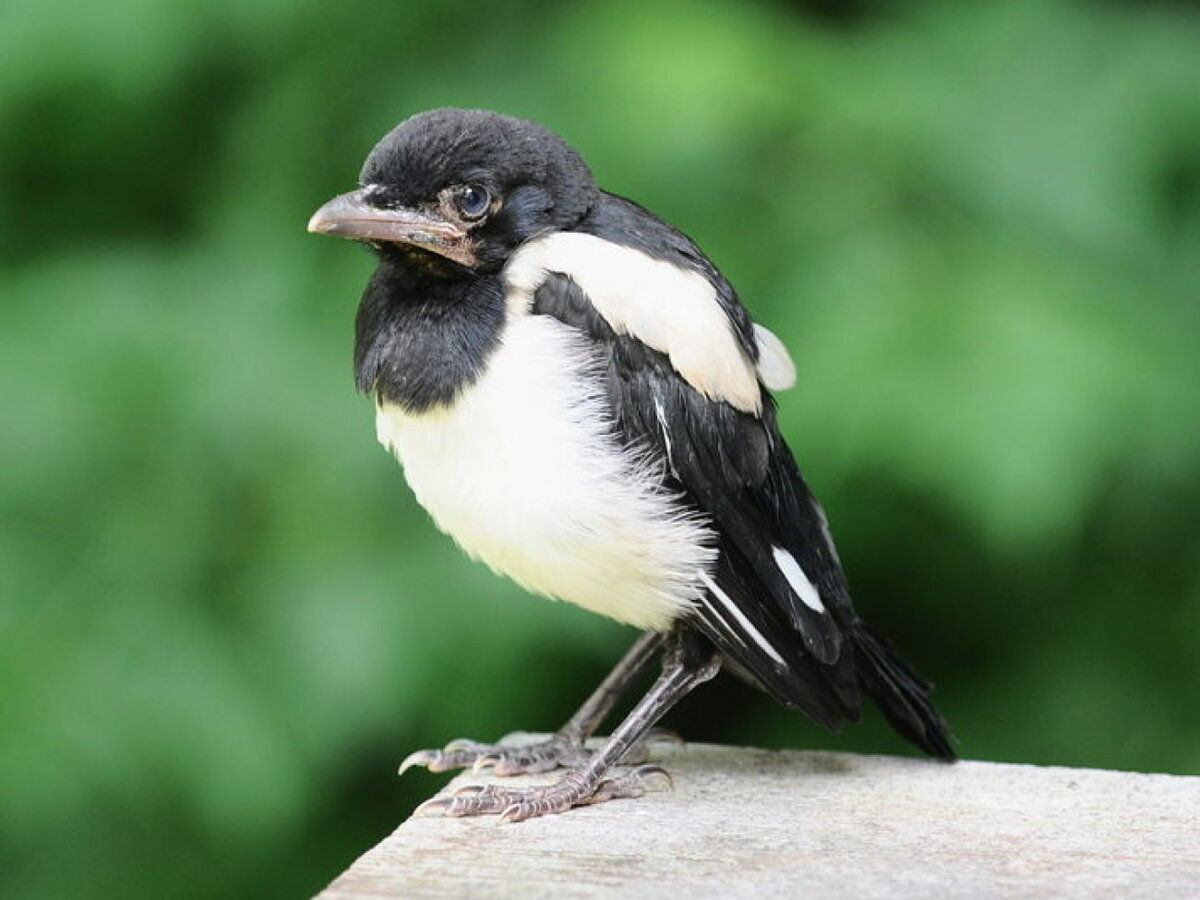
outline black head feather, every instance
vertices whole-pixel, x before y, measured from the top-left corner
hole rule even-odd
[[[591,172],[577,151],[556,134],[534,122],[485,110],[443,108],[418,113],[400,123],[379,141],[366,160],[359,178],[369,202],[384,208],[401,207],[423,210],[450,219],[455,214],[445,203],[447,193],[469,185],[484,187],[492,199],[490,210],[478,221],[460,222],[470,235],[475,264],[468,267],[485,271],[498,269],[517,246],[541,231],[572,228],[595,205],[600,195]]]

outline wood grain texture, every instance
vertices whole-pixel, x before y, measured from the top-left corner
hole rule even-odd
[[[657,747],[654,757],[673,772],[676,788],[634,801],[619,801],[517,824],[500,824],[493,818],[459,819],[411,818],[335,880],[320,900],[408,897],[816,897],[827,898],[970,897],[1200,897],[1200,778],[975,762],[950,765],[905,758],[689,745]],[[490,780],[469,775],[456,778],[447,788]],[[551,777],[507,779],[508,783],[537,783]]]

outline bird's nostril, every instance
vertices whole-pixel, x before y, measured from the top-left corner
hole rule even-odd
[[[394,199],[390,197],[389,192],[385,186],[381,185],[368,185],[363,188],[362,197],[364,202],[374,207],[387,209],[395,206]]]

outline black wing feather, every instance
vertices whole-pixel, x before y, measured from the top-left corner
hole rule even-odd
[[[792,553],[810,578],[832,585],[837,583],[837,574],[810,572],[817,559],[805,547],[797,545],[781,527],[800,516],[814,515],[786,497],[768,497],[770,483],[778,480],[779,455],[789,453],[775,428],[773,413],[760,418],[706,398],[677,376],[665,355],[648,349],[632,338],[622,337],[612,347],[609,382],[620,428],[627,442],[653,445],[664,452],[677,479],[749,565],[773,602],[803,639],[806,650],[823,662],[832,663],[839,658],[843,631],[834,617],[808,608],[794,592],[772,554],[773,545]],[[846,606],[844,590],[828,599],[827,608]]]
[[[685,382],[672,367],[668,357],[631,336],[616,334],[577,285],[566,273],[550,272],[535,293],[532,313],[552,316],[592,338],[622,440],[629,446],[648,447],[663,455],[669,467],[668,485],[710,518],[719,534],[719,556],[713,575],[715,588],[728,604],[710,592],[692,620],[738,670],[785,704],[802,710],[831,730],[859,717],[862,690],[872,695],[899,733],[933,755],[953,759],[948,727],[929,699],[930,687],[856,616],[822,510],[809,490],[777,427],[773,403],[765,391],[761,416],[744,413],[723,402],[709,400]],[[639,244],[652,244],[657,256],[679,264],[684,250],[690,267],[708,274],[738,336],[757,353],[748,317],[725,280],[688,239],[625,200],[616,222],[640,212]],[[826,611],[811,610],[792,589],[773,555],[773,546],[790,552],[817,589]],[[673,244],[653,243],[653,228],[677,236]],[[592,232],[609,240],[606,227]]]
[[[806,531],[782,527],[807,516],[819,533],[817,514],[798,505],[808,489],[790,484],[800,477],[776,428],[772,408],[761,418],[707,399],[678,376],[667,357],[629,336],[616,334],[600,316],[576,282],[562,273],[550,273],[536,292],[532,312],[555,317],[593,338],[621,437],[630,446],[652,447],[666,458],[671,474],[669,487],[680,492],[711,519],[720,535],[720,552],[713,580],[736,607],[735,613],[712,598],[696,618],[696,626],[776,698],[804,710],[830,728],[857,717],[860,703],[854,655],[841,652],[852,615],[839,570],[822,574],[813,566],[830,561],[795,542]],[[828,613],[818,613],[800,602],[771,555],[771,544],[790,551],[817,585],[842,585],[840,593],[824,592]],[[764,653],[752,632],[764,638],[780,659]],[[787,483],[791,488],[777,497],[767,495],[775,483]]]

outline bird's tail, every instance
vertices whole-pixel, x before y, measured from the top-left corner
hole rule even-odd
[[[865,623],[859,621],[854,624],[853,634],[860,661],[860,675],[864,687],[899,734],[931,755],[949,761],[956,759],[949,727],[930,699],[932,686],[906,664],[885,639],[870,629]]]

